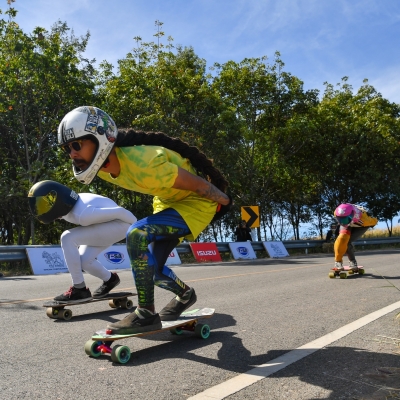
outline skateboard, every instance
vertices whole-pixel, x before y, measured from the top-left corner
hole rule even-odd
[[[94,357],[98,357],[103,354],[110,354],[112,362],[123,364],[127,363],[130,359],[131,351],[129,347],[124,345],[117,345],[111,347],[114,341],[132,337],[140,337],[149,335],[168,330],[173,334],[180,335],[185,331],[192,331],[198,338],[207,339],[210,335],[210,329],[209,325],[197,322],[200,319],[210,318],[214,315],[215,309],[207,308],[195,309],[182,313],[180,317],[174,321],[162,321],[162,328],[157,330],[147,332],[132,334],[117,334],[113,335],[110,330],[105,329],[95,332],[90,340],[86,342],[84,349],[87,355]]]
[[[47,308],[46,313],[47,316],[52,319],[56,319],[71,320],[73,313],[69,308],[64,308],[66,307],[108,300],[110,308],[116,308],[131,309],[133,306],[133,302],[128,297],[137,295],[136,293],[128,292],[116,292],[114,293],[110,293],[106,296],[101,298],[91,298],[85,301],[81,302],[61,302],[52,300],[44,303],[43,306]]]
[[[330,273],[329,271],[329,278],[334,278],[339,275],[340,279],[345,279],[350,275],[356,274],[363,275],[365,272],[364,268],[363,266],[359,266],[356,268],[352,268],[349,266],[343,266],[344,270],[339,270],[335,268],[332,268]]]

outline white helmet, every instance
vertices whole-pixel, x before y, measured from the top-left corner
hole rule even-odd
[[[118,132],[116,124],[113,120],[107,113],[96,107],[90,106],[81,106],[71,111],[65,115],[58,128],[58,144],[63,145],[81,138],[88,137],[97,143],[97,150],[90,165],[85,170],[81,170],[77,167],[73,165],[73,172],[76,179],[83,184],[90,184],[106,160],[112,149],[117,138]]]

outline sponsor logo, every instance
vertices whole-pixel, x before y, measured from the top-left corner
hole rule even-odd
[[[239,254],[243,256],[247,256],[249,253],[248,254],[248,249],[245,247],[238,247],[237,250]]]
[[[116,251],[110,251],[104,254],[104,255],[108,261],[114,264],[119,264],[123,262],[124,258],[124,254]]]
[[[169,258],[170,257],[174,258],[175,256],[175,254],[173,252],[169,254]]]
[[[63,132],[64,142],[66,142],[75,138],[75,136],[73,128],[68,128],[70,129],[65,129]]]
[[[217,255],[216,251],[214,250],[203,251],[199,250],[201,251],[197,251],[197,255],[202,256]]]

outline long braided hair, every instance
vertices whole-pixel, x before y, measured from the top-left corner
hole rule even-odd
[[[150,132],[136,131],[132,129],[119,129],[115,147],[127,147],[141,145],[147,145],[160,146],[176,152],[184,158],[187,158],[200,176],[210,182],[224,193],[228,186],[228,183],[220,171],[212,165],[212,161],[196,147],[192,146],[178,138],[171,137],[161,132]]]

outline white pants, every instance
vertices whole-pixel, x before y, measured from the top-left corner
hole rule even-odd
[[[79,284],[84,282],[83,270],[104,281],[110,280],[111,274],[96,258],[99,253],[115,243],[125,238],[128,229],[131,224],[118,220],[108,222],[90,225],[91,226],[80,226],[63,232],[61,236],[61,245],[66,263],[72,278],[72,284]]]

